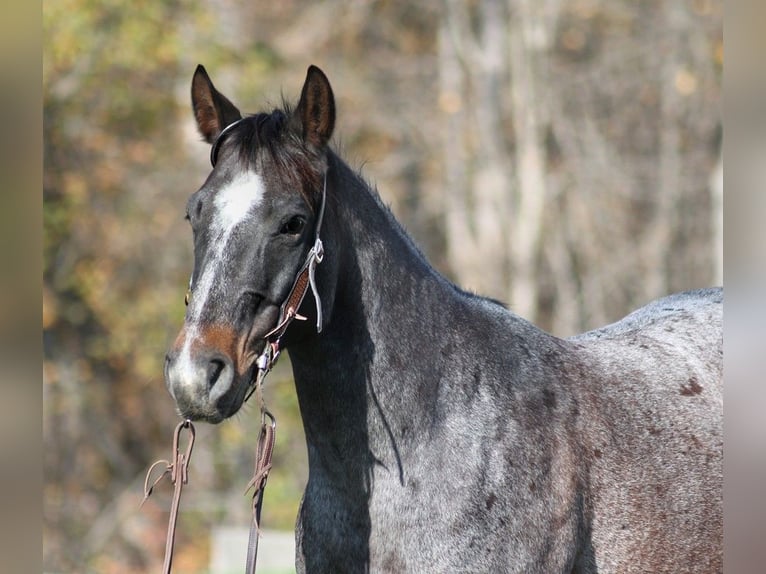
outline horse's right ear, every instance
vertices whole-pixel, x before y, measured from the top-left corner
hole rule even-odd
[[[306,78],[298,105],[293,115],[292,120],[293,125],[301,134],[305,142],[321,149],[326,145],[332,134],[335,121],[335,104],[332,89],[326,76],[318,67],[311,65],[308,69]]]
[[[205,69],[202,65],[198,65],[193,76],[191,92],[193,110],[199,131],[207,143],[212,144],[224,128],[242,117],[240,112],[229,99],[216,90]]]

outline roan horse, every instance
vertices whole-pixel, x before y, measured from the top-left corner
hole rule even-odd
[[[335,121],[334,95],[324,73],[310,66],[297,107],[244,117],[216,88],[200,65],[192,82],[193,110],[202,136],[212,145],[213,171],[186,206],[194,238],[194,262],[185,323],[166,359],[166,383],[183,417],[217,423],[238,412],[250,388],[259,358],[320,229],[325,255],[316,269],[314,297],[306,296],[299,311],[313,320],[291,323],[282,343],[289,351],[307,444],[309,475],[296,527],[296,565],[298,572],[691,573],[722,572],[722,290],[714,289],[686,292],[655,301],[612,325],[565,340],[549,335],[495,302],[460,290],[433,269],[367,183],[328,147]]]

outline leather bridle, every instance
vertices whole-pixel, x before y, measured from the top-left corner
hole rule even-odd
[[[316,325],[317,333],[321,333],[323,320],[321,300],[317,288],[315,276],[316,267],[324,259],[324,247],[320,235],[324,214],[326,199],[327,174],[325,172],[319,210],[315,226],[314,243],[307,255],[304,263],[297,273],[290,292],[281,306],[279,318],[275,327],[263,337],[267,340],[266,348],[256,361],[259,370],[270,370],[276,362],[281,350],[281,341],[291,323],[295,320],[308,320],[297,312],[310,288],[314,297],[316,310]]]
[[[256,454],[256,459],[253,477],[248,485],[247,490],[253,487],[252,504],[252,517],[249,535],[245,574],[254,574],[257,557],[261,510],[267,478],[272,465],[271,460],[274,447],[276,427],[276,419],[267,409],[263,398],[262,387],[264,380],[279,358],[282,338],[293,320],[307,320],[297,312],[310,287],[315,300],[317,318],[316,329],[319,334],[322,329],[322,307],[315,280],[316,266],[323,261],[324,249],[320,236],[326,199],[326,186],[327,176],[325,172],[320,206],[315,228],[314,243],[297,274],[290,292],[280,308],[280,314],[276,327],[265,335],[266,343],[264,350],[256,361],[256,373],[244,400],[247,401],[253,393],[257,394],[261,416],[261,427]]]
[[[320,237],[326,202],[327,173],[325,171],[318,214],[315,226],[314,243],[308,253],[304,263],[297,273],[292,287],[287,297],[281,306],[279,319],[275,328],[264,336],[268,343],[266,348],[257,361],[259,369],[266,368],[270,369],[275,363],[280,351],[281,340],[293,320],[307,320],[304,316],[298,314],[298,310],[310,286],[316,304],[317,320],[316,327],[319,334],[322,329],[322,307],[315,280],[315,270],[317,265],[322,262],[324,255],[324,247]],[[219,149],[226,135],[246,118],[240,118],[224,128],[217,137],[211,147],[210,157],[211,165],[216,166]]]

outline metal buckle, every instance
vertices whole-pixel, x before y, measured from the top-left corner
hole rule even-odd
[[[309,266],[309,282],[315,301],[317,317],[317,324],[316,322],[317,333],[321,333],[322,329],[322,308],[321,301],[315,279],[315,274],[316,266],[323,261],[324,253],[323,243],[318,236],[311,251]]]

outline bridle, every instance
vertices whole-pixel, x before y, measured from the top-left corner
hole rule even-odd
[[[309,251],[303,264],[297,273],[290,291],[280,308],[280,313],[276,326],[264,336],[266,343],[264,350],[256,361],[256,374],[250,384],[245,400],[246,402],[276,363],[281,351],[281,341],[289,326],[295,320],[307,320],[297,312],[309,288],[314,296],[317,318],[316,329],[319,334],[322,329],[322,306],[315,279],[316,266],[323,261],[324,253],[324,247],[320,236],[324,215],[326,200],[327,172],[325,171],[321,196],[317,219],[315,224],[314,243]],[[217,136],[211,147],[210,160],[212,167],[216,167],[219,150],[225,138],[232,130],[247,118],[241,118],[226,126]]]
[[[324,248],[320,235],[324,215],[326,199],[327,174],[325,171],[319,210],[315,227],[314,243],[309,251],[303,264],[297,273],[291,289],[287,297],[281,306],[279,318],[275,327],[264,336],[267,342],[265,349],[255,362],[259,373],[254,381],[253,386],[257,386],[257,379],[261,372],[268,373],[276,362],[281,351],[281,341],[291,323],[295,320],[308,320],[297,312],[310,288],[314,297],[317,317],[316,322],[317,333],[321,333],[323,320],[321,300],[316,284],[315,273],[317,265],[322,262],[324,255]],[[253,393],[251,389],[245,400]]]
[[[266,343],[264,350],[255,361],[256,370],[243,402],[248,400],[255,392],[258,398],[261,416],[261,429],[257,445],[254,471],[245,493],[253,489],[252,500],[252,514],[246,562],[246,574],[254,574],[257,557],[262,501],[267,479],[272,466],[271,462],[275,441],[276,419],[266,408],[262,392],[263,382],[280,357],[282,339],[293,320],[308,320],[297,312],[310,288],[314,297],[317,316],[316,329],[319,334],[322,330],[322,306],[315,279],[316,266],[324,259],[324,248],[320,235],[326,205],[327,171],[325,171],[319,208],[315,226],[314,242],[296,276],[290,291],[280,308],[280,312],[276,326],[264,336]],[[175,428],[173,443],[173,462],[162,460],[155,463],[150,467],[145,480],[143,505],[155,486],[167,473],[174,485],[174,490],[167,534],[163,574],[170,574],[174,544],[175,528],[182,487],[188,480],[188,466],[195,434],[191,420],[185,420]],[[241,118],[223,128],[211,147],[210,160],[215,168],[219,148],[226,135],[246,118]],[[191,432],[189,446],[184,454],[178,449],[180,433],[187,428]],[[149,486],[150,474],[159,463],[165,463],[166,470]]]

